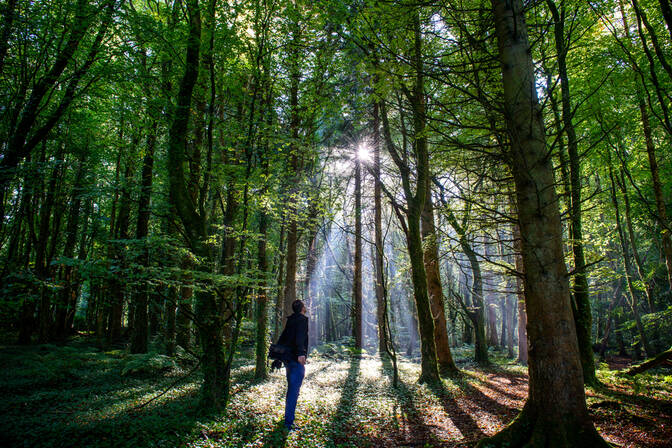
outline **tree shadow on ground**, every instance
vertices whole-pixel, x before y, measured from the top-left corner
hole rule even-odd
[[[403,432],[396,426],[396,435],[400,442],[399,446],[440,446],[441,443],[433,432],[430,426],[426,425],[421,418],[420,412],[415,405],[415,395],[399,376],[395,395],[399,403],[399,410],[406,415],[407,420],[412,426],[410,433],[413,440],[408,440],[408,434]],[[394,373],[392,364],[387,356],[381,356],[382,372],[389,378],[391,387]],[[394,414],[396,417],[397,411],[396,404],[395,405]]]
[[[429,383],[428,387],[435,395],[439,400],[446,414],[462,434],[465,439],[470,442],[474,442],[486,436],[471,415],[463,409],[461,405],[457,402],[450,391],[446,389],[445,385],[442,383]],[[458,383],[464,380],[455,380]]]
[[[520,412],[520,409],[508,406],[485,394],[473,385],[468,382],[466,378],[461,378],[453,381],[453,382],[465,395],[468,399],[479,407],[487,412],[504,418],[506,423]],[[492,387],[488,381],[482,383],[488,388]],[[520,400],[520,397],[515,397],[516,400]]]
[[[335,412],[330,423],[328,433],[331,439],[337,446],[350,438],[353,433],[351,426],[351,418],[354,405],[354,401],[359,383],[358,379],[360,368],[361,357],[357,355],[352,355],[347,376],[341,387],[342,392]]]
[[[609,397],[619,401],[633,405],[645,407],[653,410],[662,411],[672,415],[672,402],[667,400],[630,393],[625,392],[614,389],[606,385],[594,389],[594,391],[598,397],[603,398]]]
[[[506,390],[504,386],[500,383],[491,380],[493,379],[488,377],[488,380],[484,380],[478,376],[467,372],[462,372],[471,379],[478,382],[487,388],[512,400],[525,400],[527,396],[527,383],[521,383],[513,382],[508,386],[515,391],[520,391],[520,395],[509,390]]]

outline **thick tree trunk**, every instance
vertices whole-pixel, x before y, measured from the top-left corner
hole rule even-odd
[[[451,354],[444,307],[443,290],[440,276],[437,234],[434,222],[433,203],[429,186],[421,218],[421,226],[424,249],[424,260],[431,311],[434,321],[434,335],[439,369],[440,373],[447,375],[454,375],[459,373]]]
[[[187,241],[195,254],[204,260],[196,268],[208,273],[209,265],[213,258],[213,254],[208,242],[205,217],[197,212],[197,205],[190,193],[184,171],[186,159],[186,141],[189,117],[191,112],[192,93],[198,78],[201,37],[201,19],[198,0],[187,0],[186,4],[189,18],[189,34],[187,42],[185,71],[179,89],[168,141],[168,157],[170,200],[184,228]],[[200,407],[206,409],[219,409],[228,389],[225,354],[223,342],[225,311],[223,301],[218,301],[214,294],[207,290],[197,292],[196,299],[195,314],[198,318],[198,332],[201,351],[201,366],[203,373]],[[225,263],[230,259],[228,251],[225,250]],[[227,196],[227,209],[231,199]]]
[[[594,428],[586,406],[580,356],[571,304],[562,244],[562,228],[551,163],[546,146],[542,114],[537,98],[533,66],[521,0],[492,0],[500,60],[502,70],[505,116],[511,142],[510,159],[516,190],[518,217],[522,238],[522,253],[525,270],[525,297],[529,321],[528,334],[530,342],[529,361],[529,397],[521,413],[508,427],[494,436],[481,441],[479,447],[551,446],[556,447],[592,447],[608,446]]]

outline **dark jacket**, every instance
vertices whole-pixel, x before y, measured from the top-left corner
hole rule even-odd
[[[298,360],[298,356],[306,356],[308,347],[308,318],[304,315],[300,313],[295,313],[287,318],[287,321],[284,329],[278,340],[278,344],[286,345],[292,348],[293,356],[293,360]]]

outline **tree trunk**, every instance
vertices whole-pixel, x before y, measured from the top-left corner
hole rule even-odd
[[[445,375],[454,375],[459,373],[451,354],[444,307],[443,290],[440,276],[437,234],[434,222],[433,203],[429,186],[421,218],[421,225],[424,250],[424,260],[431,310],[434,321],[434,333],[439,371]]]
[[[353,313],[352,318],[353,336],[355,344],[355,348],[361,350],[363,341],[362,334],[362,233],[361,210],[361,162],[357,155],[355,161],[355,216],[354,255],[353,290]]]
[[[412,59],[415,77],[413,91],[408,93],[413,113],[413,126],[414,136],[413,149],[416,165],[416,179],[415,192],[411,191],[410,168],[398,153],[392,140],[384,101],[379,103],[383,121],[384,135],[389,152],[401,175],[403,189],[407,207],[405,229],[410,262],[413,291],[418,317],[418,331],[421,343],[421,373],[418,381],[432,383],[440,381],[434,337],[434,323],[429,298],[420,227],[421,216],[425,203],[430,179],[428,145],[425,128],[426,124],[424,73],[422,57],[422,38],[419,11],[413,11],[414,43]],[[403,226],[402,216],[398,215]]]
[[[108,340],[115,341],[121,337],[123,320],[123,309],[126,289],[122,280],[118,277],[113,275],[110,281],[111,289],[110,293],[112,300],[109,315]],[[130,218],[131,196],[131,191],[130,184],[133,174],[130,159],[126,167],[119,207],[119,211],[115,220],[115,226],[112,238],[124,240],[129,238],[128,230]],[[114,259],[117,264],[118,269],[123,269],[126,264],[126,256],[125,251],[120,248],[118,243],[111,243],[114,247],[113,251]]]
[[[562,246],[562,228],[557,198],[554,187],[553,169],[546,145],[542,113],[537,98],[533,66],[521,0],[492,0],[500,60],[502,71],[505,116],[511,141],[510,158],[516,189],[518,217],[522,238],[522,253],[525,270],[525,299],[530,324],[528,330],[530,343],[529,360],[529,393],[527,402],[518,417],[506,428],[494,436],[481,441],[479,447],[503,446],[608,447],[594,428],[586,406],[579,349],[570,301],[569,287]]]
[[[51,294],[47,290],[45,285],[48,279],[49,271],[49,261],[47,255],[47,246],[50,240],[56,237],[50,230],[50,225],[55,226],[52,222],[51,218],[56,204],[57,188],[57,183],[62,174],[62,161],[63,149],[60,145],[55,158],[57,165],[52,169],[45,197],[40,209],[38,231],[38,238],[35,253],[35,272],[37,277],[43,284],[39,286],[40,303],[38,315],[39,326],[38,343],[45,343],[49,342],[52,325]]]
[[[164,329],[165,347],[165,354],[172,357],[175,353],[176,343],[176,313],[178,297],[176,286],[170,286],[167,291],[168,297],[166,301],[165,314],[165,325]]]
[[[151,214],[150,203],[153,176],[154,150],[156,139],[157,124],[155,120],[151,126],[147,139],[147,145],[143,163],[141,178],[141,187],[138,206],[138,214],[136,226],[136,239],[142,241],[141,253],[139,263],[146,269],[149,265],[149,248],[146,239],[148,235],[150,214]],[[148,349],[148,297],[150,290],[148,279],[141,278],[141,283],[133,296],[134,302],[134,323],[130,349],[131,353],[147,353]]]
[[[643,100],[639,100],[639,107],[645,139],[650,171],[652,179],[657,212],[657,217],[661,230],[662,247],[665,260],[668,283],[669,288],[672,289],[672,239],[666,209],[655,151],[650,123],[646,106]]]
[[[646,353],[649,357],[653,356],[655,352],[650,345],[643,326],[638,306],[638,294],[633,283],[633,271],[625,237],[620,220],[620,213],[613,172],[611,165],[609,165],[611,199],[615,210],[616,225],[624,264],[626,281],[630,294],[629,304],[634,318],[637,330],[639,334]]]
[[[284,277],[285,256],[284,243],[286,233],[285,231],[284,220],[281,226],[278,249],[278,257],[277,270],[278,272],[276,280],[277,288],[277,293],[274,312],[274,325],[273,340],[277,341],[281,333],[282,329],[284,302],[284,290],[282,281]]]
[[[575,321],[585,385],[596,385],[598,381],[596,376],[591,334],[592,323],[585,258],[583,247],[581,197],[581,169],[577,138],[572,120],[573,113],[571,103],[569,80],[566,63],[567,51],[565,44],[566,37],[564,30],[565,9],[564,4],[559,12],[553,0],[546,0],[553,17],[555,41],[562,98],[562,114],[563,128],[567,138],[567,146],[569,158],[570,176],[570,224],[572,252],[574,264],[574,271],[572,289],[574,299],[572,308]]]
[[[63,257],[69,259],[73,258],[77,241],[81,204],[81,193],[84,176],[86,152],[80,160],[70,198],[70,207],[68,215],[65,233],[66,233],[66,239],[63,252]],[[61,278],[63,282],[63,287],[58,296],[58,300],[56,306],[55,333],[57,338],[64,338],[67,334],[69,329],[67,324],[69,307],[72,302],[73,306],[72,313],[76,304],[76,299],[77,293],[74,280],[75,272],[74,266],[68,264],[61,268]],[[75,296],[73,301],[72,299],[73,294]]]
[[[268,301],[267,290],[267,283],[266,279],[268,268],[267,254],[266,254],[268,218],[266,212],[262,209],[259,219],[259,239],[257,245],[258,267],[260,273],[262,277],[258,289],[258,297],[255,320],[256,320],[256,352],[255,379],[266,379],[268,375],[266,364],[267,356],[267,329],[268,325],[267,320],[267,305]]]
[[[524,270],[522,255],[522,242],[520,234],[520,227],[518,223],[514,223],[514,234],[515,266],[517,272],[516,279],[516,288],[518,316],[518,355],[517,362],[523,365],[527,365],[528,363],[527,319],[527,315],[525,307]]]
[[[384,251],[382,227],[382,197],[380,161],[380,133],[379,110],[378,103],[374,101],[373,108],[373,163],[374,185],[374,238],[375,254],[374,258],[375,268],[375,284],[376,306],[376,314],[378,326],[378,349],[381,354],[386,353],[387,341],[387,336],[388,332],[386,328],[384,286]]]

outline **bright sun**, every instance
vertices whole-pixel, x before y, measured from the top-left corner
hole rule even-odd
[[[364,143],[360,143],[357,148],[356,157],[361,161],[367,162],[371,162],[372,160],[372,154],[370,148]]]

